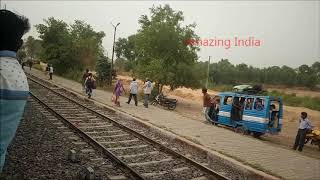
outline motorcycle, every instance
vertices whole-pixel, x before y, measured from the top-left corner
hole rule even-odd
[[[320,130],[312,130],[310,131],[306,134],[305,144],[307,144],[310,140],[310,144],[313,145],[317,145],[319,148],[320,151]]]
[[[151,102],[151,104],[157,106],[155,105],[160,105],[169,109],[170,110],[174,110],[176,108],[177,100],[175,99],[168,98],[162,94],[158,94],[155,98],[154,101]]]

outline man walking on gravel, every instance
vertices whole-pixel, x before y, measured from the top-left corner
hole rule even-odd
[[[0,47],[0,174],[4,165],[7,148],[14,137],[21,118],[23,114],[25,105],[28,97],[29,89],[26,76],[16,57],[16,53],[23,43],[22,36],[29,31],[30,27],[29,21],[26,17],[20,16],[10,11],[1,9],[0,12],[0,22],[1,26],[0,31],[1,40]]]
[[[153,89],[151,81],[147,78],[145,83],[143,87],[144,89],[144,105],[147,109],[148,108],[148,104],[149,98],[151,94],[152,89]]]
[[[131,99],[133,96],[135,103],[136,107],[138,102],[137,101],[138,85],[138,83],[137,83],[135,78],[133,78],[133,80],[130,84],[130,93],[129,98],[127,102],[127,104],[130,104]]]

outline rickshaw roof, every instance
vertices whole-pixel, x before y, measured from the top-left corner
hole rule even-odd
[[[230,92],[221,92],[216,95],[221,96],[234,96],[245,97],[260,98],[266,98],[272,100],[281,100],[281,98],[279,97],[266,96],[260,95],[252,95],[240,93]]]

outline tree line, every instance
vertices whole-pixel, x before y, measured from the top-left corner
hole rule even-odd
[[[278,85],[295,86],[303,86],[313,88],[320,83],[320,62],[315,62],[310,66],[303,64],[297,68],[293,68],[286,66],[278,67],[280,66],[274,66],[263,68],[259,68],[247,65],[243,63],[235,65],[230,63],[228,59],[222,59],[216,63],[210,64],[209,69],[209,77],[210,81],[214,84],[239,84],[243,83],[264,84]],[[201,63],[202,68],[208,64],[206,63]]]
[[[80,81],[82,74],[85,69],[96,70],[97,72],[98,80],[103,82],[107,80],[109,75],[110,64],[105,56],[103,51],[102,40],[105,35],[102,31],[98,32],[93,30],[91,26],[83,21],[76,20],[71,24],[67,24],[66,22],[51,17],[44,20],[43,24],[34,25],[40,35],[39,36],[40,39],[34,39],[33,37],[29,36],[21,49],[18,53],[18,58],[23,59],[39,59],[43,62],[52,64],[56,73],[63,76],[75,79]]]

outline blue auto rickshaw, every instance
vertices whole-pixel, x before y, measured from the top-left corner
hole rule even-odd
[[[214,124],[219,124],[227,126],[234,128],[235,132],[246,134],[251,134],[255,137],[258,137],[266,133],[276,134],[280,132],[282,127],[283,106],[281,98],[277,98],[268,96],[251,95],[231,92],[224,92],[220,93],[214,98],[216,103],[212,106],[206,115],[206,119]]]

